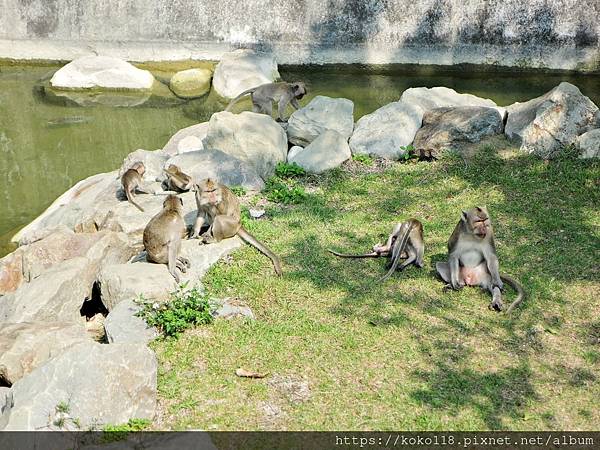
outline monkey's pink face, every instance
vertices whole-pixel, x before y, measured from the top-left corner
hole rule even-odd
[[[203,205],[210,205],[215,206],[222,202],[222,195],[220,190],[214,186],[210,189],[204,189],[202,192],[200,202]]]
[[[478,237],[482,238],[482,239],[486,237],[489,231],[490,222],[488,217],[477,217],[473,220],[472,225],[473,233]]]

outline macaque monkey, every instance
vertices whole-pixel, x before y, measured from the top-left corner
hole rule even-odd
[[[411,264],[415,264],[419,268],[423,267],[424,246],[423,229],[421,222],[411,217],[408,221],[396,224],[392,232],[389,236],[386,244],[377,244],[373,246],[373,251],[369,253],[354,255],[342,254],[329,250],[333,254],[339,257],[350,258],[389,257],[388,272],[378,281],[383,281],[390,277],[397,268],[402,270]],[[405,261],[398,267],[399,259],[405,259]]]
[[[241,213],[238,199],[229,188],[211,179],[206,179],[198,183],[194,187],[197,206],[197,217],[190,238],[202,238],[203,243],[213,243],[237,235],[245,241],[253,246],[272,260],[277,276],[282,274],[279,258],[269,249],[244,229],[241,224]],[[200,231],[205,226],[209,226],[208,230],[200,236]]]
[[[504,281],[511,285],[517,292],[517,297],[507,310],[508,313],[523,300],[524,294],[522,286],[511,278],[499,272],[499,264],[495,246],[493,228],[486,208],[476,207],[462,212],[461,219],[456,226],[448,242],[448,262],[437,262],[436,271],[449,288],[457,290],[465,286],[478,286],[492,294],[490,309],[501,311],[504,307],[501,296]]]
[[[148,261],[160,264],[167,264],[169,271],[178,284],[180,280],[176,268],[185,273],[190,264],[189,260],[180,256],[181,242],[187,231],[183,217],[183,200],[175,195],[168,195],[163,203],[163,209],[149,221],[143,232],[143,243],[146,251]]]
[[[247,90],[243,92],[231,101],[225,111],[229,111],[234,104],[245,95],[250,94],[253,106],[253,111],[259,113],[263,113],[271,116],[273,102],[278,102],[278,119],[283,122],[287,121],[284,117],[286,106],[290,103],[296,110],[300,108],[298,101],[307,93],[304,82],[296,82],[292,83],[282,82],[264,84]]]
[[[148,194],[150,192],[142,186],[142,177],[145,172],[145,166],[141,161],[137,161],[122,175],[121,180],[122,186],[128,201],[130,203],[136,207],[141,211],[144,212],[144,210],[140,205],[135,202],[135,192],[137,191]]]
[[[176,192],[184,192],[188,191],[192,188],[193,184],[193,179],[188,175],[181,171],[179,167],[173,164],[169,164],[169,165],[164,171],[167,176],[167,184],[169,189]]]

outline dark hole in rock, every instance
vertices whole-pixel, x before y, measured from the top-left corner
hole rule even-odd
[[[7,387],[9,388],[13,385],[11,383],[7,381],[5,377],[4,377],[2,373],[0,373],[0,387]]]
[[[104,327],[104,319],[108,314],[109,312],[101,300],[99,283],[95,282],[92,288],[92,294],[90,298],[85,300],[80,310],[80,315],[86,319],[86,330],[89,336],[94,340],[101,343],[108,343]]]
[[[100,289],[99,283],[95,282],[92,288],[92,293],[91,298],[85,300],[82,305],[80,309],[80,314],[85,317],[88,321],[93,318],[97,314],[102,314],[105,318],[109,312],[101,300]]]

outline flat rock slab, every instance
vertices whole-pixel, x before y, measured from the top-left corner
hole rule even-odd
[[[118,303],[109,313],[104,322],[104,326],[107,339],[110,344],[117,343],[140,343],[147,344],[159,335],[156,329],[148,326],[144,319],[135,315],[143,308],[132,300],[125,300]]]
[[[465,107],[446,107],[433,109],[425,113],[423,117],[423,124],[415,136],[414,145],[415,149],[431,151],[435,157],[444,149],[450,149],[459,150],[461,145],[465,143],[476,143],[488,136],[502,133],[503,129],[502,119],[496,108],[467,106]]]
[[[242,161],[252,168],[264,181],[272,175],[278,162],[286,162],[288,146],[285,132],[270,116],[247,111],[237,114],[224,111],[212,115],[209,124],[207,135],[203,143],[204,148],[219,150]]]
[[[423,113],[421,107],[403,102],[393,102],[378,109],[372,113],[361,117],[358,121],[349,142],[350,148],[353,154],[362,154],[379,156],[387,159],[398,160],[408,152],[406,147],[412,144],[415,135],[421,126]]]
[[[437,108],[444,107],[471,106],[478,106],[496,108],[503,121],[507,113],[506,108],[497,106],[495,102],[490,99],[481,98],[471,94],[459,93],[453,89],[445,87],[435,87],[431,88],[422,87],[410,88],[404,91],[400,99],[401,102],[418,107],[424,112]]]
[[[304,146],[308,145],[326,130],[333,130],[338,132],[346,141],[352,133],[354,126],[353,111],[354,105],[352,101],[344,98],[332,98],[324,96],[316,96],[304,107],[292,113],[288,121],[287,132],[289,142],[295,145]]]
[[[231,99],[248,89],[264,84],[273,82],[280,77],[275,59],[272,55],[264,53],[256,52],[250,49],[239,49],[234,51],[223,54],[215,69],[213,80],[213,86],[215,90],[220,96]]]
[[[242,241],[237,237],[225,239],[217,243],[209,244],[202,244],[200,240],[196,239],[186,240],[182,241],[182,254],[190,260],[191,266],[185,274],[181,274],[181,278],[182,282],[188,281],[191,285],[197,283],[216,262],[226,255],[241,247]]]
[[[288,162],[297,164],[308,172],[318,174],[337,167],[347,160],[351,158],[351,152],[346,138],[345,138],[336,131],[332,130],[325,130],[322,134],[313,141],[305,148],[294,153],[292,157],[288,158]]]
[[[600,126],[600,112],[598,108],[588,97],[584,96],[576,86],[566,82],[562,82],[556,87],[544,95],[523,103],[516,103],[508,107],[508,117],[505,129],[505,133],[508,138],[520,145],[520,149],[525,152],[534,154],[545,159],[555,158],[565,147],[575,144],[578,136]]]
[[[249,306],[237,299],[227,298],[226,299],[212,300],[213,306],[212,316],[216,319],[246,318],[254,321],[255,317]]]
[[[102,56],[85,56],[71,62],[60,69],[54,74],[50,82],[53,87],[67,89],[84,89],[93,88],[116,89],[145,90],[151,89],[154,82],[154,77],[149,71],[139,69],[127,62],[117,58]]]
[[[595,158],[600,158],[600,128],[598,128],[587,132],[579,136],[576,143],[578,148],[580,152],[580,158],[584,159]]]
[[[12,385],[24,376],[50,359],[60,354],[73,345],[90,341],[82,323],[56,322],[34,322],[12,323],[0,322],[0,381]]]
[[[100,427],[104,424],[124,424],[131,418],[152,419],[155,413],[156,401],[157,363],[154,353],[143,344],[114,344],[106,345],[90,342],[75,345],[30,373],[12,386],[12,391],[14,404],[2,417],[8,416],[8,422],[4,430],[33,430],[52,429],[58,415],[57,406],[62,403],[68,405],[68,415],[79,422],[81,428]]]
[[[198,182],[206,178],[211,178],[229,187],[236,186],[241,186],[248,190],[254,190],[259,191],[263,189],[265,185],[263,180],[251,165],[234,156],[225,153],[219,150],[209,149],[204,150],[193,151],[175,156],[167,161],[167,165],[172,164],[176,165],[185,173],[191,176],[194,180]]]
[[[163,152],[171,156],[193,151],[204,150],[203,141],[207,135],[209,123],[207,122],[203,122],[180,130],[170,138],[166,145],[162,148]]]

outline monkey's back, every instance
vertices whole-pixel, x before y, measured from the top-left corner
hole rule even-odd
[[[144,247],[147,253],[147,259],[152,262],[163,264],[168,264],[168,243],[177,241],[180,246],[181,237],[185,234],[186,229],[184,220],[176,211],[170,210],[162,210],[150,220],[143,232],[143,241]]]

